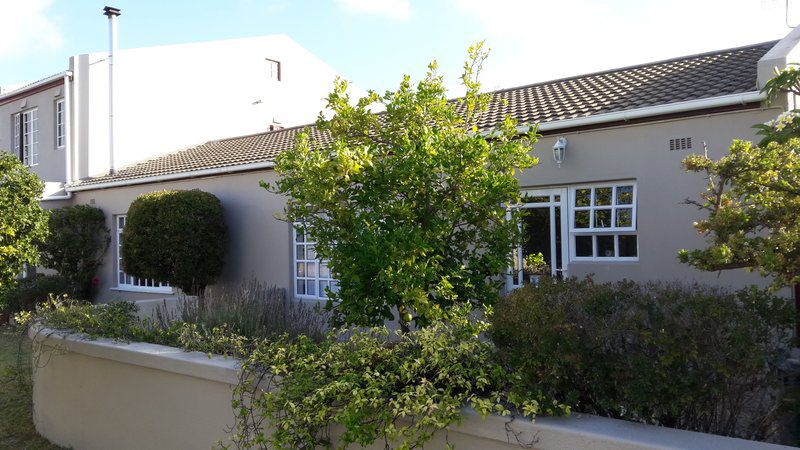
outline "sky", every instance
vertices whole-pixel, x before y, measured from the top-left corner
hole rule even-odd
[[[119,39],[121,49],[282,33],[288,35],[361,88],[382,91],[396,87],[405,73],[419,80],[431,60],[436,60],[452,94],[459,94],[459,76],[469,45],[483,39],[491,50],[482,79],[484,89],[505,88],[696,53],[751,44],[781,38],[792,30],[787,26],[800,24],[800,0],[788,0],[788,15],[785,0],[527,0],[98,0],[0,0],[0,87],[40,79],[66,69],[70,55],[107,50],[107,21],[101,10],[107,4],[120,8]]]

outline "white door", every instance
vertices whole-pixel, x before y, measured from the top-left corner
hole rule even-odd
[[[519,287],[525,282],[529,282],[531,274],[526,266],[525,260],[528,255],[541,253],[549,269],[550,275],[554,277],[563,278],[568,276],[568,258],[569,254],[567,228],[568,223],[567,204],[567,188],[554,188],[550,189],[527,190],[522,192],[522,202],[518,207],[521,213],[522,240],[520,244],[514,251],[514,266],[510,268],[507,280],[507,289],[511,290]]]

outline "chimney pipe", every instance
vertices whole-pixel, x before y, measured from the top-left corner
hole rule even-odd
[[[115,79],[114,72],[114,57],[118,49],[118,36],[117,32],[116,19],[120,14],[120,9],[109,6],[105,6],[103,14],[108,17],[109,29],[109,47],[108,64],[109,72],[108,87],[109,109],[109,140],[108,144],[109,148],[109,174],[114,174],[115,170],[114,149],[115,145],[114,132],[114,83]]]

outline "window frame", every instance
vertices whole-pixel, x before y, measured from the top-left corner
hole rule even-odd
[[[569,187],[568,200],[569,222],[568,229],[569,233],[570,261],[575,262],[635,262],[639,261],[638,210],[638,186],[635,180],[620,181],[573,185]],[[620,251],[619,236],[628,236],[633,235],[636,240],[636,256],[619,256]],[[598,240],[599,236],[612,236],[614,240],[614,257],[598,256]],[[592,236],[592,256],[577,256],[576,236]],[[594,222],[596,210],[611,210],[612,227],[595,227]],[[632,186],[632,199],[631,204],[617,205],[617,187]],[[623,227],[616,227],[616,213],[617,209],[631,209],[631,226]],[[596,188],[612,188],[611,205],[596,205]],[[575,228],[575,215],[576,211],[589,211],[589,228]],[[576,192],[583,189],[591,189],[589,206],[576,206]]]
[[[282,81],[282,69],[280,61],[269,58],[265,58],[267,65],[267,69],[269,80],[278,82]],[[273,64],[276,69],[273,73],[273,69],[272,71]]]
[[[338,286],[338,280],[334,277],[328,266],[329,277],[320,277],[320,266],[324,263],[327,267],[327,261],[316,258],[308,258],[308,246],[314,246],[316,249],[316,242],[308,240],[308,235],[298,223],[291,226],[292,264],[292,291],[295,298],[304,300],[323,301],[327,301],[329,296],[324,292],[320,292],[319,288],[320,282],[328,282],[329,286]],[[303,276],[298,276],[298,264],[302,263],[306,264],[310,262],[315,263],[316,268],[314,278],[307,275]],[[315,285],[315,294],[298,293],[298,285],[299,280],[307,283],[312,280]],[[304,258],[298,260],[298,247],[303,246]],[[298,231],[303,232],[303,241],[298,241]]]
[[[64,98],[60,98],[55,101],[55,148],[59,150],[66,148],[66,139],[65,104]]]
[[[127,214],[113,215],[114,222],[116,243],[115,244],[115,286],[112,290],[132,292],[159,293],[171,294],[175,292],[172,287],[165,283],[157,283],[151,279],[143,280],[128,274],[122,269],[121,242],[121,236],[124,225],[120,226],[120,220],[126,221]],[[151,282],[154,286],[150,286],[137,284],[137,281]],[[124,278],[126,281],[130,279],[133,282],[127,283],[123,283],[119,281]]]
[[[14,129],[13,136],[14,142],[13,147],[14,151],[25,167],[33,167],[39,165],[38,132],[38,106],[13,114],[13,125]],[[24,127],[27,122],[30,128],[27,134],[29,135],[29,153],[25,155],[25,137],[26,135]],[[31,118],[26,120],[26,116]]]

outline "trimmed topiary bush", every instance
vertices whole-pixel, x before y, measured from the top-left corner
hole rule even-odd
[[[539,287],[527,286],[512,293],[496,304],[491,337],[498,348],[498,356],[508,370],[518,373],[524,386],[570,405],[578,411],[683,429],[761,440],[769,439],[777,431],[783,390],[781,362],[785,361],[792,334],[793,313],[790,301],[753,288],[732,292],[708,286],[673,283],[639,284],[627,281],[611,284],[596,284],[589,280],[570,279],[562,282],[542,282]]]
[[[75,205],[50,211],[49,230],[51,235],[40,246],[42,265],[56,271],[76,286],[77,290],[76,295],[83,299],[89,300],[93,298],[94,285],[93,280],[102,262],[104,255],[110,241],[110,235],[105,223],[105,215],[101,209],[88,205]]]
[[[210,193],[197,190],[164,190],[141,195],[130,205],[121,239],[122,266],[126,273],[137,277],[148,278],[180,288],[184,292],[191,295],[199,293],[221,275],[227,240],[227,229],[221,203],[217,197]]]

